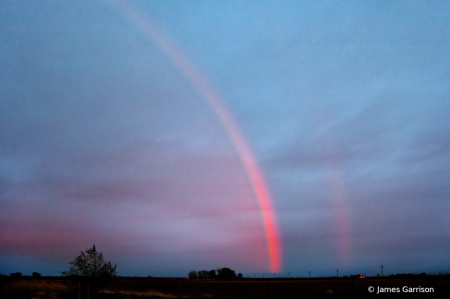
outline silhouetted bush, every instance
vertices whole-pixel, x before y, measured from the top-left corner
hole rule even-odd
[[[41,274],[37,272],[33,272],[32,275],[32,277],[36,278],[41,277]]]
[[[211,271],[203,270],[199,271],[193,270],[188,273],[189,280],[190,279],[207,279],[205,278],[214,279],[229,280],[238,278],[242,279],[243,275],[239,273],[240,276],[236,276],[236,274],[234,270],[227,268],[223,267],[225,268],[219,268],[216,270],[209,270]]]

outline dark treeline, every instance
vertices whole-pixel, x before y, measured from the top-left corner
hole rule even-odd
[[[14,273],[10,273],[10,277],[17,278],[26,277],[30,277],[30,276],[24,275],[20,272],[16,272]],[[31,276],[31,277],[37,278],[41,277],[41,274],[37,272],[33,272]],[[0,274],[0,277],[7,277],[7,275],[4,275]]]
[[[218,279],[225,280],[242,279],[243,275],[240,272],[237,276],[235,271],[229,268],[223,267],[225,268],[219,268],[215,270],[200,270],[202,271],[193,270],[188,273],[188,277],[191,279]]]

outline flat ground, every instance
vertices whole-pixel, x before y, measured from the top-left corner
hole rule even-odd
[[[357,279],[343,278],[280,279],[246,279],[239,281],[191,280],[175,278],[115,278],[108,287],[103,290],[97,297],[106,299],[147,298],[198,298],[318,298],[450,298],[450,276],[430,276],[428,277],[390,277]],[[6,278],[2,279],[2,289],[1,298],[33,298],[37,299],[46,298],[78,298],[78,294],[69,293],[60,277],[46,278],[24,278],[17,280]],[[81,299],[86,298],[85,294],[81,293]],[[369,292],[369,287],[373,287],[373,293]]]

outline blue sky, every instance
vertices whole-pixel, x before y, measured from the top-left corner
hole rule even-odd
[[[117,263],[119,275],[142,276],[186,276],[188,271],[229,267],[246,275],[270,275],[268,253],[261,213],[241,159],[226,130],[212,108],[173,61],[126,10],[136,12],[143,22],[168,38],[219,95],[251,147],[268,186],[280,232],[282,269],[277,276],[335,275],[338,267],[341,275],[360,273],[376,275],[384,264],[384,273],[450,272],[449,196],[450,167],[450,25],[450,3],[443,1],[130,1],[120,3],[105,1],[1,1],[0,6],[0,265],[0,274],[15,272],[58,275],[79,252],[95,244],[107,259]]]

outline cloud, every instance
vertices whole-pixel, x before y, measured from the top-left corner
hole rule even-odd
[[[412,259],[436,269],[446,262],[447,234],[449,140],[448,28],[445,4],[358,4],[325,8],[320,4],[261,5],[239,4],[240,9],[226,4],[200,5],[171,9],[160,3],[135,4],[144,16],[157,19],[219,92],[255,151],[272,193],[280,226],[287,267],[326,269],[344,261],[355,270],[369,261],[378,267],[382,259],[407,270]],[[207,269],[233,265],[264,270],[267,265],[267,252],[259,207],[238,156],[221,123],[176,67],[128,20],[100,2],[77,6],[46,4],[18,5],[2,3],[1,32],[5,42],[0,45],[2,108],[0,112],[0,215],[1,269],[5,269],[11,256],[66,262],[95,243],[99,249],[121,261],[129,275],[147,274],[149,267],[170,275],[200,267]],[[223,11],[234,12],[231,20]]]

